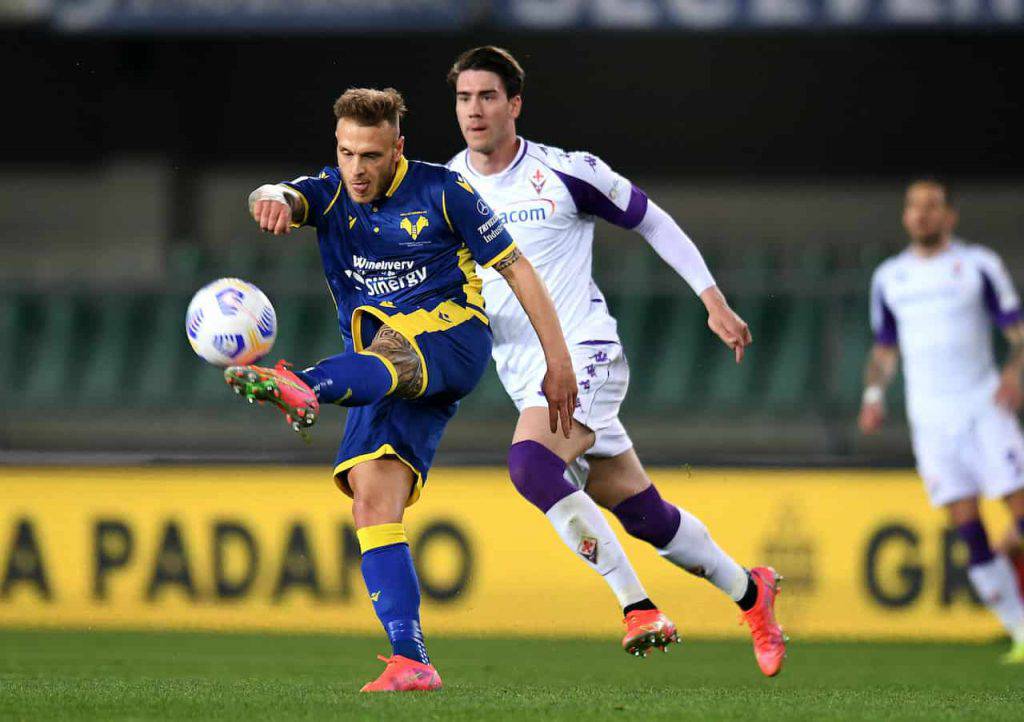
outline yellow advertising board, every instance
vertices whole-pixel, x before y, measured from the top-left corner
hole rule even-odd
[[[244,629],[362,632],[379,630],[359,572],[359,553],[347,499],[337,491],[327,471],[312,467],[0,468],[0,626]],[[745,565],[773,564],[785,577],[778,615],[791,636],[984,639],[1000,632],[996,621],[975,602],[967,582],[964,550],[944,527],[942,515],[928,506],[917,477],[909,472],[702,469],[653,471],[662,495],[702,518],[720,545]],[[420,501],[408,510],[406,523],[423,590],[423,623],[428,634],[563,635],[615,636],[620,627],[616,601],[599,576],[561,544],[543,516],[518,496],[500,468],[435,468]],[[710,585],[666,563],[649,546],[624,536],[624,545],[651,597],[691,636],[742,635],[734,605]],[[985,508],[988,519],[1004,524],[1001,509]]]

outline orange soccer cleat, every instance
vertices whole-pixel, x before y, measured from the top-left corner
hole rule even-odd
[[[782,629],[775,619],[774,610],[775,599],[779,591],[780,577],[772,567],[756,567],[750,570],[758,591],[754,606],[749,610],[742,613],[742,618],[750,628],[753,639],[755,656],[762,672],[769,677],[777,675],[781,670],[786,653],[786,639]]]
[[[623,620],[626,629],[626,633],[622,641],[623,648],[627,653],[639,657],[646,657],[653,647],[658,647],[664,652],[668,652],[668,645],[673,642],[677,643],[681,642],[675,625],[666,615],[659,610],[636,610],[629,612]]]
[[[244,395],[249,403],[269,401],[282,410],[293,430],[302,434],[315,423],[319,412],[319,403],[313,390],[290,370],[288,362],[280,360],[273,369],[254,365],[229,367],[224,371],[225,380],[237,394]]]
[[[431,664],[424,664],[400,655],[394,655],[389,658],[378,654],[378,659],[386,663],[386,667],[383,673],[375,680],[364,685],[360,691],[365,692],[424,691],[441,689],[442,681],[436,669]]]

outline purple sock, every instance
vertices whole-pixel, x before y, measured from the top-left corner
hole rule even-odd
[[[645,541],[660,549],[666,547],[672,540],[679,528],[681,517],[679,510],[674,506],[664,501],[653,484],[650,487],[615,506],[612,511],[630,535]]]
[[[994,559],[994,554],[990,546],[986,531],[980,518],[957,526],[957,533],[966,544],[968,548],[970,566],[983,564]]]
[[[1022,539],[1024,539],[1024,517],[1016,519],[1016,525],[1018,532]]]
[[[512,445],[509,450],[508,459],[509,474],[516,489],[526,499],[545,513],[556,503],[578,489],[563,478],[566,466],[562,459],[538,442],[532,441],[523,441]]]

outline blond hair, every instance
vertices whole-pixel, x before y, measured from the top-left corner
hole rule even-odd
[[[370,88],[348,88],[334,103],[334,111],[336,119],[350,118],[362,126],[376,126],[386,122],[397,128],[401,117],[405,114],[407,109],[402,95],[394,87],[381,90]]]

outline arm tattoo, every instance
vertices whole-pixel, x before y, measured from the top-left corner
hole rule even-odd
[[[419,356],[408,340],[396,331],[385,324],[376,334],[368,350],[387,358],[394,366],[398,375],[398,382],[394,392],[398,397],[407,399],[416,397],[420,393],[424,370]]]
[[[883,389],[887,388],[895,375],[898,355],[894,348],[876,346],[870,351],[864,376],[865,387],[877,386]]]
[[[518,248],[514,248],[509,255],[497,262],[493,267],[496,271],[500,273],[511,267],[514,263],[520,259],[521,253]]]

